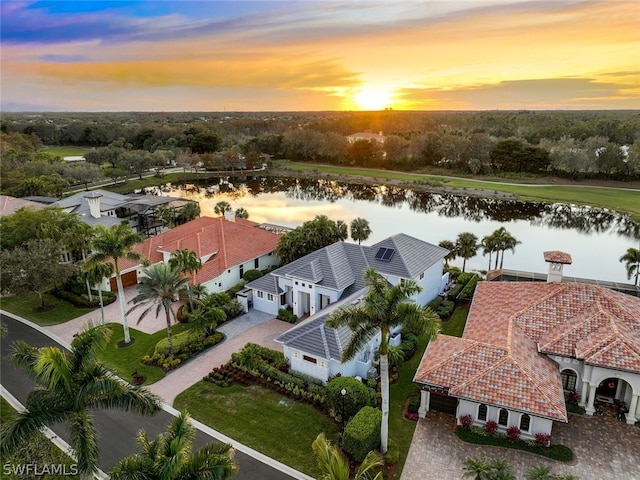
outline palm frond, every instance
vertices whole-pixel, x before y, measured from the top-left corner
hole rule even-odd
[[[93,326],[87,328],[78,334],[72,341],[72,349],[70,357],[70,368],[72,372],[76,372],[81,371],[83,366],[93,361],[97,358],[98,351],[106,345],[111,334],[111,330],[103,326]]]
[[[84,410],[75,412],[69,417],[67,427],[70,438],[70,444],[74,450],[77,458],[79,471],[87,473],[92,472],[96,472],[98,468],[98,454],[97,435],[91,414],[89,410]]]
[[[38,348],[29,345],[23,341],[16,341],[13,346],[13,351],[11,355],[11,359],[16,365],[24,368],[32,377],[37,378],[38,374],[35,368],[38,355]]]
[[[3,424],[0,436],[0,450],[3,452],[8,452],[28,442],[32,435],[41,428],[46,425],[58,422],[63,421],[67,418],[67,410],[64,408],[61,409],[59,404],[53,403],[44,404],[38,401],[42,397],[30,395],[28,399],[26,407],[31,409],[17,413],[13,419]],[[47,395],[47,401],[52,401],[51,395]],[[47,393],[45,389],[40,392]]]
[[[34,368],[37,374],[37,378],[44,383],[51,389],[63,388],[66,392],[71,392],[72,388],[72,374],[67,356],[64,352],[57,347],[41,347],[38,351],[36,362]]]

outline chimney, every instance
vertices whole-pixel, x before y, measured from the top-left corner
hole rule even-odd
[[[226,220],[230,222],[235,222],[235,212],[233,211],[225,211],[224,214],[225,221]]]
[[[90,209],[90,213],[93,218],[100,218],[101,214],[100,205],[100,199],[102,195],[94,192],[84,197],[88,200],[87,201]]]
[[[563,275],[563,266],[566,264],[572,264],[572,259],[570,254],[559,251],[548,251],[544,252],[544,260],[549,264],[548,269],[547,283],[556,282],[561,282]]]

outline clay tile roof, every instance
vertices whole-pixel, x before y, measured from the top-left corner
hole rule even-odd
[[[259,228],[259,224],[237,217],[234,222],[226,220],[222,217],[201,217],[192,221],[176,227],[153,237],[148,238],[141,244],[136,245],[133,249],[145,256],[153,264],[163,261],[163,252],[172,253],[179,250],[186,249],[193,251],[203,260],[202,267],[195,279],[195,283],[203,283],[216,278],[227,269],[268,253],[274,251],[281,235]],[[134,267],[140,263],[122,260],[121,270]]]
[[[544,254],[544,260],[547,262],[567,264],[572,264],[572,259],[570,254],[564,252],[558,251],[545,251]]]

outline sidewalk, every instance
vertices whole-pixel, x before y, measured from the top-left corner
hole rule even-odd
[[[161,397],[167,404],[172,405],[177,395],[199,381],[215,367],[225,363],[230,359],[232,353],[239,351],[245,344],[251,342],[280,351],[283,347],[272,339],[291,328],[291,324],[276,319],[270,314],[253,310],[222,325],[218,330],[227,337],[224,341],[192,359],[176,370],[172,371],[159,381],[146,387]],[[97,325],[101,320],[100,309],[64,323],[46,327],[46,329],[66,342],[71,343],[75,334],[90,324]],[[146,307],[140,307],[127,315],[129,327],[150,334],[166,328],[165,316],[155,317],[155,305],[144,319],[138,323],[141,314]],[[104,308],[105,323],[113,322],[121,325],[120,303],[116,301]],[[125,297],[127,301],[137,296],[137,286],[125,288]],[[175,302],[174,309],[178,308],[182,303]],[[131,304],[127,304],[127,309],[131,308]]]

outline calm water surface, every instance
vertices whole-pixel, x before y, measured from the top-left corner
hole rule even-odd
[[[216,203],[223,200],[229,202],[234,210],[242,206],[250,213],[250,220],[294,227],[321,214],[335,220],[342,220],[348,223],[356,217],[367,218],[374,232],[364,244],[371,244],[397,233],[404,233],[435,244],[446,239],[454,241],[459,233],[467,231],[473,233],[480,239],[502,226],[523,243],[516,247],[515,253],[505,252],[504,268],[538,272],[547,272],[542,252],[548,250],[561,250],[572,254],[573,264],[565,267],[565,275],[577,277],[629,283],[624,266],[618,259],[630,247],[640,246],[640,225],[626,217],[605,210],[557,204],[530,203],[439,194],[418,193],[410,190],[382,185],[367,186],[324,180],[306,180],[291,178],[241,178],[213,179],[206,184],[169,186],[153,192],[199,200],[203,215],[216,216],[214,209]],[[467,261],[467,269],[488,269],[488,257],[479,252],[477,256]],[[462,267],[461,259],[453,263]]]

